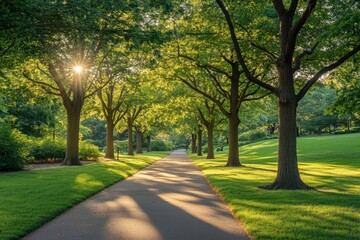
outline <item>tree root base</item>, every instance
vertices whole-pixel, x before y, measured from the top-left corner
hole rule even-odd
[[[227,167],[244,167],[245,165],[240,164],[242,163],[236,164],[230,164],[228,163],[224,166]]]
[[[315,190],[315,188],[310,186],[309,186],[300,180],[298,181],[283,181],[275,180],[272,184],[264,186],[258,187],[265,190]]]

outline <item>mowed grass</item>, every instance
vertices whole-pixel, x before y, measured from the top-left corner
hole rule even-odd
[[[310,137],[298,138],[298,153],[299,167],[303,181],[317,189],[316,191],[302,190],[293,191],[285,190],[270,191],[257,188],[270,183],[275,179],[277,168],[277,140],[268,140],[240,147],[240,153],[241,163],[246,166],[238,168],[225,168],[226,154],[218,154],[215,160],[207,160],[202,157],[191,156],[207,177],[214,189],[220,194],[243,225],[254,239],[317,239],[332,240],[337,239],[341,240],[360,239],[360,134],[347,134],[349,135]]]
[[[167,155],[169,152],[152,152],[146,154],[131,156],[120,156],[120,161],[107,161],[81,166],[73,166],[32,171],[0,174],[0,239],[18,239],[33,230],[39,227],[67,209],[77,204],[112,184],[120,181]]]

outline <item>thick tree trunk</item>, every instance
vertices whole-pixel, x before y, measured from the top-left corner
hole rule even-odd
[[[229,143],[229,149],[228,158],[226,166],[232,167],[237,166],[241,166],[241,164],[239,159],[239,155],[238,136],[238,126],[240,122],[238,116],[234,114],[230,116],[229,121],[229,139],[228,137]]]
[[[278,167],[277,176],[274,182],[271,184],[261,188],[268,189],[312,189],[301,180],[298,168],[296,140],[297,135],[296,122],[296,114],[297,102],[293,85],[292,70],[291,65],[284,69],[279,69],[279,81],[281,85],[281,89],[279,97],[279,135],[278,158]]]
[[[199,128],[197,134],[198,141],[197,146],[197,156],[201,156],[203,155],[202,152],[202,130],[203,129]]]
[[[143,153],[142,148],[142,135],[141,131],[137,130],[136,131],[136,149],[137,147],[136,153]]]
[[[128,127],[128,155],[134,155],[134,148],[132,139],[133,131],[132,127],[132,123],[130,119],[129,118],[127,123]]]
[[[148,134],[146,138],[147,140],[147,152],[151,152],[151,136],[149,135]]]
[[[207,151],[207,155],[206,159],[215,159],[214,154],[213,137],[213,126],[207,126],[207,140],[208,138],[207,146],[208,150]]]
[[[228,158],[226,166],[231,167],[241,166],[239,156],[238,133],[238,126],[240,122],[238,114],[239,112],[241,102],[239,102],[239,81],[240,73],[238,69],[238,65],[236,64],[232,66],[232,76],[230,94],[230,108],[228,120],[229,122],[229,149]]]
[[[80,120],[81,106],[72,106],[67,109],[67,142],[65,159],[64,159],[62,164],[65,165],[81,165],[78,155],[79,155],[79,140]]]
[[[106,153],[105,158],[115,159],[114,158],[114,148],[113,137],[113,133],[114,127],[112,119],[107,119],[106,136]]]
[[[192,153],[196,153],[196,134],[191,134],[191,139],[192,137],[191,141],[192,139],[191,145],[192,143]]]

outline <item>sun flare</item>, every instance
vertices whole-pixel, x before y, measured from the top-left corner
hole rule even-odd
[[[77,73],[81,73],[83,71],[83,67],[81,66],[74,66],[74,71]]]

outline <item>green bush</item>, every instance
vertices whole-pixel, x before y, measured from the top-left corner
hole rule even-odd
[[[95,160],[99,158],[100,156],[100,152],[98,147],[93,144],[86,141],[81,141],[79,144],[79,159],[84,160]]]
[[[172,150],[172,142],[160,139],[156,139],[151,142],[151,147],[152,151],[168,151]]]
[[[120,153],[126,153],[128,150],[128,140],[122,140],[124,141],[117,140],[115,141],[114,142],[114,149],[115,147],[114,151],[117,152],[119,150]]]
[[[266,132],[261,130],[252,130],[245,132],[241,134],[240,133],[239,140],[242,141],[254,141],[264,139],[266,136]]]
[[[26,136],[15,130],[12,130],[8,125],[0,126],[0,170],[20,170],[25,166],[28,161],[28,157],[29,153],[26,142]]]
[[[46,138],[44,139],[38,140],[34,140],[32,144],[30,155],[36,160],[50,160],[48,159],[55,160],[60,160],[64,159],[66,151],[66,148],[65,141],[55,140],[55,141],[51,139]]]
[[[61,161],[65,158],[66,150],[66,144],[65,140],[54,140],[46,138],[44,139],[33,139],[31,145],[31,149],[30,156],[35,160],[56,160]],[[85,160],[88,159],[96,159],[100,157],[100,153],[98,147],[94,145],[91,141],[85,140],[87,141],[79,141],[79,159]]]
[[[203,146],[202,148],[202,152],[205,153],[209,152],[208,151],[208,147],[207,146]]]

